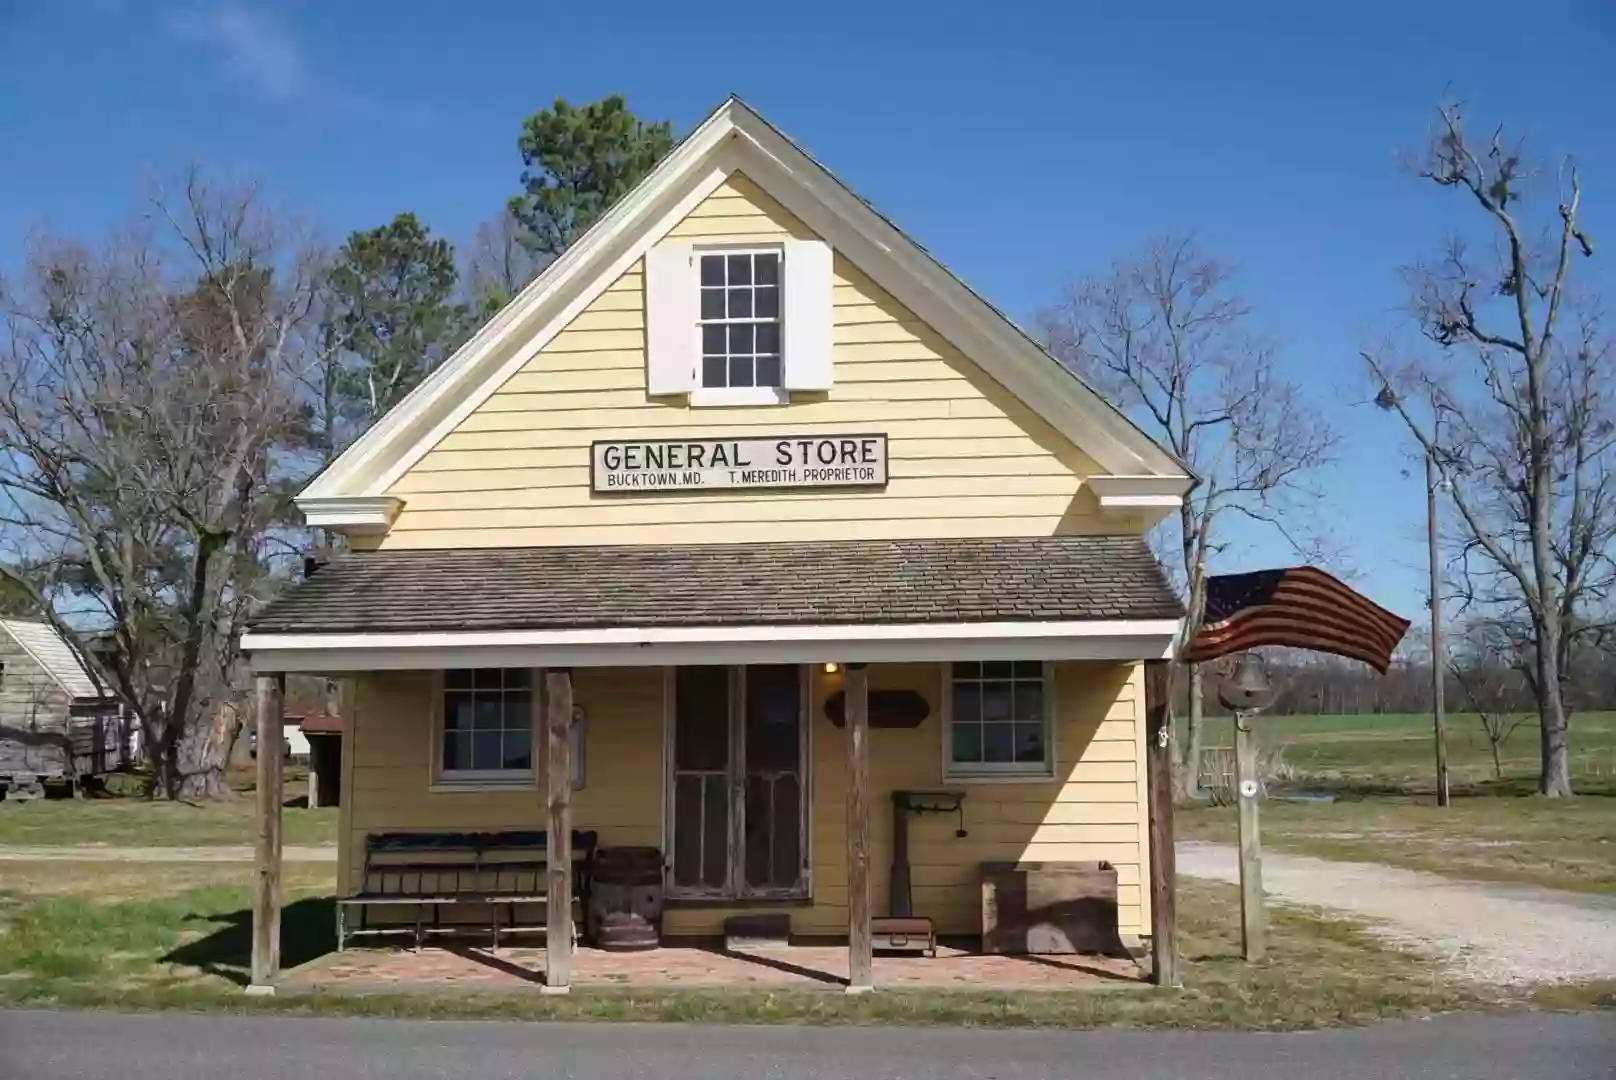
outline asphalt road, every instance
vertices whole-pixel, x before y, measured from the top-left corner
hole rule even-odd
[[[1007,1031],[956,1029],[656,1026],[403,1021],[214,1015],[0,1012],[0,1078],[15,1080],[478,1080],[577,1078],[845,1080],[992,1078],[1003,1080],[1066,1077],[1100,1080],[1179,1078],[1183,1080],[1379,1080],[1609,1080],[1616,1075],[1616,1016],[1531,1015],[1455,1017],[1354,1030],[1288,1034]]]

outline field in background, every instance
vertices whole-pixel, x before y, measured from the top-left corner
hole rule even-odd
[[[1582,891],[1616,892],[1616,713],[1593,713],[1573,717],[1572,768],[1576,800],[1550,800],[1532,797],[1538,774],[1538,727],[1530,718],[1519,725],[1502,745],[1503,778],[1498,779],[1479,719],[1471,714],[1450,715],[1448,745],[1453,804],[1445,810],[1434,805],[1434,753],[1430,715],[1359,715],[1256,718],[1268,786],[1273,794],[1315,793],[1332,796],[1335,802],[1264,801],[1261,812],[1264,847],[1336,859],[1375,861],[1473,879],[1531,884]],[[1184,838],[1233,842],[1236,836],[1235,810],[1224,806],[1199,806],[1179,811],[1178,834]],[[1206,744],[1227,746],[1233,738],[1229,719],[1209,720]]]
[[[1434,793],[1434,739],[1430,714],[1361,714],[1357,715],[1259,716],[1254,720],[1271,781],[1316,790],[1398,794]],[[1539,729],[1534,717],[1525,717],[1501,745],[1502,780],[1495,777],[1492,756],[1479,717],[1469,713],[1452,713],[1447,717],[1450,784],[1456,790],[1530,792],[1535,786],[1539,769]],[[1588,793],[1616,794],[1616,712],[1578,714],[1572,718],[1571,747],[1574,786]],[[1208,719],[1204,742],[1208,746],[1232,747],[1232,723],[1226,716]]]
[[[250,795],[228,802],[203,806],[155,802],[134,798],[104,798],[79,801],[51,799],[18,804],[0,803],[0,847],[19,846],[66,847],[84,845],[111,847],[160,847],[253,846],[257,834],[254,802]],[[315,809],[293,806],[283,810],[283,843],[298,846],[335,845],[338,811],[334,808]]]
[[[256,837],[256,806],[251,769],[236,769],[229,776],[235,798],[205,805],[149,801],[139,794],[139,776],[111,777],[106,795],[79,800],[55,798],[25,802],[0,801],[0,847],[32,846],[47,847],[99,846],[112,847],[252,847]],[[319,846],[336,844],[338,810],[332,807],[310,810],[306,807],[306,771],[289,767],[283,823],[283,842],[288,845]]]

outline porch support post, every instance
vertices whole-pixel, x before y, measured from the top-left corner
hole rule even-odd
[[[873,974],[869,866],[870,859],[868,714],[867,669],[862,663],[844,665],[845,723],[847,738],[847,788],[846,829],[848,849],[849,977],[847,992],[853,995],[873,990]]]
[[[573,698],[570,670],[562,669],[546,670],[543,701],[547,747],[547,788],[548,794],[546,964],[544,993],[565,994],[570,991],[570,976],[573,947],[571,809],[572,780],[571,737]]]
[[[1157,986],[1181,986],[1176,915],[1176,854],[1174,846],[1172,763],[1172,703],[1170,669],[1166,660],[1145,661],[1145,689],[1150,891],[1152,916],[1152,980]]]
[[[251,995],[273,995],[280,968],[283,769],[282,758],[284,675],[257,676],[255,683],[255,719],[257,736],[256,787],[257,826],[255,852],[255,879],[253,897],[253,929],[250,983],[246,992]]]

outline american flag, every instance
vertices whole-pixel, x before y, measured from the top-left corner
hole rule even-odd
[[[1326,572],[1307,566],[1208,577],[1205,613],[1200,628],[1182,652],[1181,660],[1197,664],[1260,646],[1284,646],[1329,653],[1363,661],[1384,675],[1392,654],[1410,625],[1408,621],[1377,605]]]

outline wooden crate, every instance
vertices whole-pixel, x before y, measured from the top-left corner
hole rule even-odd
[[[982,951],[1003,954],[1112,954],[1124,948],[1118,934],[1117,873],[1109,864],[1096,862],[990,862],[981,864]]]

